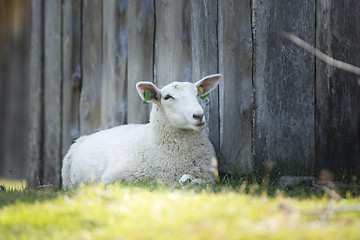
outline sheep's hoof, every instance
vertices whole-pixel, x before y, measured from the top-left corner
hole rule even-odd
[[[198,184],[198,182],[194,177],[189,174],[186,174],[182,176],[179,181],[181,183],[191,183]]]

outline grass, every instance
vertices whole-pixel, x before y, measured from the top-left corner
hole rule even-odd
[[[26,185],[26,181],[24,180],[18,180],[4,179],[0,178],[0,185],[6,186],[7,189],[16,190],[20,190],[24,189]]]
[[[262,187],[256,184],[248,184],[243,181],[239,183],[225,181],[221,184],[212,186],[176,185],[168,185],[153,181],[132,184],[128,183],[109,185],[82,185],[72,190],[59,190],[47,188],[41,190],[27,189],[19,182],[15,184],[23,188],[9,188],[11,182],[5,183],[0,181],[8,190],[0,192],[0,239],[173,239],[332,239],[360,239],[360,198],[349,193],[345,194],[342,200],[336,201],[325,193],[315,192],[305,188],[282,192],[275,187]]]

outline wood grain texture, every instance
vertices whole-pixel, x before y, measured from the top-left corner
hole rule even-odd
[[[101,0],[96,1],[88,0],[83,0],[82,24],[83,28],[82,33],[82,77],[82,87],[80,101],[80,136],[90,134],[100,129],[101,114],[102,70],[102,36],[103,30],[102,5],[103,5]]]
[[[61,37],[62,33],[62,6],[61,1],[45,1],[45,32],[44,43],[45,47],[44,66],[44,141],[43,156],[44,162],[43,177],[44,181],[49,182],[55,187],[59,188],[61,185],[61,179],[60,175],[62,163],[61,144],[62,100],[61,94],[62,90],[62,66],[61,62],[62,54],[62,41]]]
[[[191,40],[190,27],[190,19],[183,16],[186,15],[189,5],[189,1],[155,0],[156,23],[155,52],[155,82],[160,89],[169,83],[175,81],[186,81],[191,82],[192,80],[191,57],[189,49],[192,49],[189,45]]]
[[[44,29],[44,24],[43,20],[44,16],[44,4],[42,0],[33,0],[31,4],[31,9],[32,13],[31,18],[31,36],[30,69],[29,76],[30,74],[29,89],[30,94],[29,97],[29,122],[28,145],[26,168],[26,179],[28,186],[33,187],[39,184],[38,178],[42,177],[43,165],[43,89],[44,85],[43,68],[44,41],[43,43]]]
[[[151,104],[145,105],[142,102],[135,87],[136,83],[140,81],[153,81],[153,67],[154,45],[155,23],[155,8],[153,0],[143,0],[139,1],[129,1],[128,18],[128,63],[128,88],[127,92],[128,100],[128,123],[147,123],[149,120],[149,115],[151,108]]]
[[[220,86],[220,100],[221,142],[220,149],[219,170],[224,172],[239,171],[243,173],[249,173],[252,168],[252,156],[251,151],[253,100],[252,75],[252,43],[251,28],[250,3],[246,0],[240,1],[219,1],[219,57],[220,71],[223,75],[223,80]]]
[[[4,134],[5,128],[4,124],[5,114],[5,99],[6,101],[5,94],[6,87],[5,72],[5,59],[4,48],[0,48],[0,86],[2,86],[0,89],[0,158],[3,158],[4,152],[4,140],[5,142]],[[3,14],[5,10],[4,6],[5,0],[0,0],[0,46],[4,46],[5,43],[3,35],[5,35],[4,24],[4,14]],[[5,174],[4,173],[4,162],[0,160],[0,177]]]
[[[63,20],[62,48],[63,52],[62,61],[63,81],[62,90],[62,158],[64,157],[72,143],[80,136],[79,117],[79,105],[81,85],[81,46],[81,0],[69,1],[71,0],[65,0],[63,4]]]
[[[192,80],[195,82],[208,75],[218,73],[218,45],[217,26],[218,20],[217,1],[206,1],[202,2],[198,1],[191,1],[191,36],[192,70]],[[219,152],[220,146],[219,104],[219,97],[218,88],[211,93],[209,97],[202,101],[201,104],[204,110],[207,124],[206,130],[211,141],[217,153]]]
[[[285,0],[273,1],[262,1],[254,0],[253,6],[254,50],[254,73],[255,103],[254,130],[254,153],[256,168],[264,170],[267,166],[268,160],[275,163],[274,173],[290,174],[313,175],[315,170],[315,123],[314,119],[315,109],[314,80],[315,70],[314,66],[315,60],[313,56],[289,41],[279,37],[278,31],[282,30],[290,32],[300,37],[313,46],[315,42],[315,1],[289,1]]]
[[[103,1],[103,19],[104,23],[103,36],[103,60],[102,83],[101,113],[101,123],[102,129],[105,129],[123,124],[127,122],[127,74],[128,32],[127,21],[128,0],[111,0],[109,1]]]
[[[293,43],[279,36],[278,31],[283,30],[294,34],[334,58],[360,67],[359,46],[360,32],[358,28],[360,3],[350,0],[345,3],[327,0],[316,1],[258,0],[219,1],[157,0],[72,0],[53,1],[33,0],[31,5],[31,25],[30,96],[29,140],[27,166],[27,181],[31,187],[39,184],[38,178],[47,180],[59,188],[61,160],[75,138],[103,129],[127,123],[143,123],[148,121],[150,105],[143,105],[135,89],[135,83],[139,81],[152,81],[160,88],[173,81],[183,81],[194,82],[207,75],[219,72],[223,74],[222,84],[202,104],[206,113],[208,134],[218,154],[220,171],[249,173],[253,170],[265,171],[269,163],[275,162],[274,174],[314,175],[317,170],[326,168],[340,176],[344,173],[358,174],[360,170],[360,99],[359,80],[354,75],[327,65]],[[8,90],[11,83],[4,74],[4,66],[9,64],[6,53],[1,55],[1,100],[3,104],[16,89]],[[14,101],[8,111],[0,107],[0,131],[11,134],[11,127],[19,122],[3,120],[19,108]],[[14,152],[14,141],[2,145],[9,160]],[[10,35],[0,38],[2,47]],[[0,0],[1,8],[6,1]],[[2,161],[0,168],[6,167]]]
[[[317,154],[318,162],[316,170],[327,169],[338,176],[355,175],[360,176],[360,87],[358,82],[359,76],[344,71],[330,66],[317,59],[316,64],[317,69],[316,74],[316,134]],[[316,47],[333,58],[356,66],[360,66],[360,44],[359,46],[360,32],[359,21],[360,1],[349,1],[345,4],[341,2],[325,0],[316,2],[318,11],[317,18]]]
[[[29,9],[31,5],[29,1],[21,0],[15,0],[11,1],[0,1],[0,8],[0,75],[0,126],[0,176],[17,179],[25,177],[25,170],[24,165],[26,156],[27,142],[28,97],[28,87],[29,83],[28,64],[29,40],[30,14]]]

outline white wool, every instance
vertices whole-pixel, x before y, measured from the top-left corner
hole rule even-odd
[[[118,180],[126,180],[133,181],[147,179],[160,179],[167,182],[173,182],[190,179],[200,183],[214,183],[215,179],[211,159],[216,156],[214,149],[208,138],[204,129],[204,117],[194,117],[203,115],[203,111],[199,103],[199,97],[213,90],[218,84],[221,75],[217,74],[207,77],[194,84],[183,82],[174,82],[159,90],[153,84],[142,82],[137,84],[137,88],[142,99],[144,99],[145,88],[151,90],[153,94],[149,102],[154,102],[150,116],[150,124],[132,124],[116,127],[98,132],[88,136],[80,137],[70,148],[63,161],[62,173],[63,187],[72,187],[80,182],[105,183],[113,183]],[[202,94],[197,93],[199,86],[206,90]]]

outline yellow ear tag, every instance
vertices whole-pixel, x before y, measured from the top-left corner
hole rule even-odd
[[[200,95],[204,93],[204,89],[201,87],[199,87],[198,90],[198,92]],[[201,96],[199,97],[203,100],[211,94],[209,93],[203,96]]]
[[[202,87],[199,87],[198,90],[198,92],[200,95],[203,94],[204,90]]]

